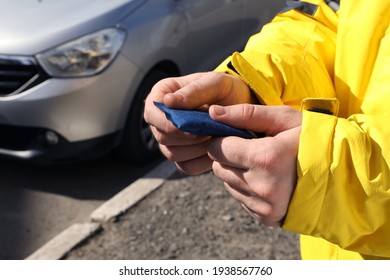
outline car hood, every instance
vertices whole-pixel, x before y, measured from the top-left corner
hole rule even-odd
[[[66,0],[16,0],[14,1],[3,1],[0,11],[0,55],[8,54],[13,55],[33,55],[70,40],[100,29],[105,27],[114,26],[120,23],[122,19],[147,0]]]

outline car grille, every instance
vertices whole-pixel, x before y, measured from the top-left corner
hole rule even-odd
[[[0,96],[5,96],[14,95],[22,92],[40,83],[48,78],[48,75],[38,65],[33,57],[21,56],[8,56],[0,55]]]

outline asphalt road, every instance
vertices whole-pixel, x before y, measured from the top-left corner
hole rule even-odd
[[[118,161],[109,157],[98,160],[75,164],[51,166],[37,166],[10,161],[0,160],[1,179],[0,184],[0,260],[12,259],[16,260],[25,258],[72,224],[86,222],[92,211],[151,169],[154,165],[139,167]]]

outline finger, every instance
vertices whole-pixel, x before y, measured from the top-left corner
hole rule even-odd
[[[231,196],[241,203],[241,204],[244,209],[248,213],[259,222],[268,226],[279,226],[281,218],[277,214],[276,216],[271,204],[256,197],[243,195],[239,192],[238,192],[228,184],[225,184],[225,187]]]
[[[243,170],[228,167],[217,162],[213,162],[212,168],[215,175],[223,181],[228,186],[233,189],[238,193],[241,193],[243,197],[250,197],[260,199],[261,201],[268,202],[271,206],[271,201],[273,201],[273,193],[270,194],[271,190],[265,185],[261,184],[259,181],[255,188],[248,183],[245,176],[248,173]],[[239,201],[244,201],[243,199]]]
[[[216,105],[211,106],[209,110],[210,116],[215,120],[238,128],[245,129],[257,132],[263,132],[267,135],[274,136],[281,132],[301,125],[302,121],[302,117],[300,112],[288,106],[268,106],[248,104],[241,104],[237,105],[223,107]]]
[[[180,130],[173,125],[166,117],[164,112],[163,112],[154,105],[153,101],[149,96],[145,102],[144,118],[146,122],[147,123],[151,126],[155,127],[160,131],[164,131],[165,133],[172,134],[182,134]]]
[[[228,191],[231,196],[239,202],[243,204],[247,207],[250,212],[255,213],[260,216],[267,218],[265,219],[269,219],[271,218],[272,210],[272,205],[265,201],[257,197],[251,196],[252,195],[247,195],[239,191],[234,187],[226,183],[224,185],[226,190]]]
[[[222,98],[227,94],[230,89],[231,85],[231,80],[225,76],[220,73],[212,72],[207,75],[198,75],[188,76],[188,78],[192,78],[191,82],[183,86],[178,90],[169,95],[164,96],[164,102],[167,106],[172,108],[189,109],[194,109],[199,107],[205,104],[210,104],[215,103],[217,99]]]
[[[269,137],[257,139],[244,139],[239,137],[235,137],[230,137],[216,138],[212,140],[209,146],[208,150],[208,154],[210,158],[225,165],[232,167],[246,170],[250,168],[256,160],[260,165],[262,161],[267,160],[267,155],[271,153],[273,148],[270,144],[274,140]]]
[[[165,95],[163,100],[165,105],[172,108],[189,109],[193,109],[201,107],[207,104],[219,104],[226,105],[249,102],[253,102],[253,98],[248,88],[241,80],[234,76],[216,72],[208,72],[206,73],[200,73],[186,76],[186,80],[177,80],[181,87],[176,91],[169,94]]]
[[[251,216],[257,221],[262,224],[263,224],[263,218],[261,216],[250,209],[243,203],[241,203],[242,208]]]
[[[180,131],[181,130],[169,132],[162,131],[159,129],[151,125],[151,129],[154,136],[157,142],[163,145],[168,146],[181,146],[194,145],[208,140],[211,137],[205,136],[199,136],[192,134]]]
[[[191,175],[197,175],[208,171],[211,170],[212,162],[210,158],[206,155],[198,158],[187,161],[179,162],[175,163],[178,169],[186,174]]]
[[[181,146],[170,146],[160,145],[160,149],[166,158],[172,161],[178,162],[187,161],[201,157],[207,155],[208,140],[200,143],[191,145]]]
[[[232,168],[229,166],[222,165],[221,163],[214,161],[212,165],[212,169],[215,176],[216,176],[220,179],[225,183],[229,185],[235,187],[236,191],[240,192],[244,195],[248,196],[251,195],[250,191],[246,182],[244,178],[243,173],[245,170],[234,168]]]
[[[230,166],[223,165],[218,162],[214,161],[212,165],[212,168],[214,175],[223,181],[225,185],[235,190],[235,192],[240,193],[244,197],[250,197],[256,195],[256,194],[252,192],[249,186],[244,177],[245,170],[229,167]]]
[[[154,102],[163,102],[164,96],[180,89],[180,88],[184,83],[185,77],[181,77],[177,78],[167,78],[160,81],[154,85],[151,91],[148,95],[145,101],[144,114],[144,119],[148,124],[157,128],[161,131],[171,134],[181,134],[181,131],[177,128],[169,121],[167,119],[164,112],[163,112],[155,106]]]

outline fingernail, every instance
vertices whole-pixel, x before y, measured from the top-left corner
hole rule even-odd
[[[213,105],[212,108],[214,111],[214,112],[217,116],[221,116],[225,114],[226,114],[226,112],[225,107],[217,105]]]
[[[177,102],[181,102],[184,98],[181,94],[177,93],[174,93],[166,95],[169,96],[167,97],[172,99],[170,100]]]

